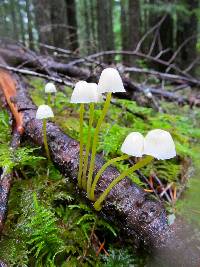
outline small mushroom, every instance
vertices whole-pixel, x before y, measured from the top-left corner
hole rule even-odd
[[[78,184],[79,188],[83,188],[82,187],[86,189],[86,177],[88,162],[91,140],[91,132],[94,116],[94,103],[100,102],[101,100],[101,96],[98,92],[96,83],[88,83],[85,81],[80,81],[76,83],[76,84],[71,97],[71,103],[75,103],[76,104],[80,103],[80,156],[79,165],[78,180]],[[85,158],[84,156],[83,158],[83,130],[84,108],[84,104],[89,104],[89,119],[88,138],[86,148]]]
[[[112,93],[121,92],[125,92],[125,91],[122,80],[117,70],[113,68],[106,68],[101,73],[98,85],[98,90],[99,94],[106,93],[107,93],[106,100],[100,117],[99,118],[94,134],[93,144],[92,147],[91,158],[87,182],[87,192],[88,198],[92,200],[93,197],[91,195],[92,180],[94,169],[96,153],[98,141],[98,136],[103,120],[104,120],[108,110],[110,104]]]
[[[52,109],[47,105],[40,105],[38,108],[37,112],[36,113],[36,119],[44,121],[43,122],[43,140],[47,156],[47,157],[50,162],[50,156],[47,140],[46,127],[48,117],[49,118],[55,117],[54,116]]]
[[[145,138],[141,134],[137,132],[133,132],[128,135],[122,145],[121,150],[124,153],[129,155],[138,157],[142,157],[142,155],[147,155],[140,159],[137,163],[121,173],[118,177],[113,180],[105,190],[99,197],[94,204],[94,207],[98,212],[101,208],[103,202],[114,186],[127,176],[139,169],[147,165],[155,158],[163,160],[172,158],[176,156],[175,144],[169,132],[159,129],[155,129],[148,132]],[[100,170],[94,180],[96,182],[97,176],[100,177],[99,173],[102,174],[105,169],[104,166],[109,167],[105,164]],[[94,199],[94,192],[95,188],[92,186],[93,194],[93,201]],[[109,161],[115,162],[119,157]]]
[[[46,84],[45,87],[45,93],[51,94],[52,93],[56,93],[57,91],[56,87],[55,87],[54,83],[50,82]]]
[[[71,98],[71,103],[96,103],[100,101],[100,99],[101,99],[97,89],[97,84],[95,83],[88,83],[85,81],[81,81],[77,82],[73,91]]]
[[[112,92],[110,93],[122,92],[126,92],[124,88],[123,83],[118,71],[116,69],[112,68],[107,68],[103,70],[100,77],[98,85],[98,91],[101,93],[105,93]]]
[[[137,157],[142,157],[144,153],[144,138],[142,134],[138,132],[133,132],[129,134],[124,141],[121,147],[121,151],[126,154]]]
[[[163,160],[172,158],[176,156],[176,154],[175,145],[173,140],[172,137],[169,132],[159,129],[156,129],[149,131],[145,138],[144,143],[144,154],[153,156],[153,157],[158,159],[159,160]]]
[[[57,90],[54,84],[55,83],[50,82],[46,84],[45,87],[45,93],[48,94],[47,104],[50,105],[51,103],[51,94],[53,94],[57,92]]]

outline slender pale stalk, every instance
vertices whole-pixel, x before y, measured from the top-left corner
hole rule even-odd
[[[86,151],[84,159],[84,165],[83,169],[82,184],[83,187],[86,191],[87,183],[86,176],[88,165],[89,153],[91,145],[92,130],[92,126],[94,118],[94,103],[90,103],[89,120],[88,135],[86,147]]]
[[[98,136],[100,129],[100,128],[108,110],[110,104],[111,98],[112,93],[108,93],[104,105],[102,112],[97,124],[94,134],[92,149],[91,156],[89,171],[87,182],[87,195],[90,200],[90,193],[92,181],[93,174],[95,162],[96,150],[97,150]]]
[[[80,107],[80,151],[79,164],[78,181],[78,185],[80,189],[82,186],[82,179],[83,163],[83,125],[84,109],[84,104],[81,104]]]
[[[115,179],[114,179],[106,189],[97,200],[94,204],[94,208],[98,211],[101,210],[101,205],[102,203],[110,192],[114,186],[127,176],[133,172],[137,170],[151,162],[153,159],[153,157],[151,156],[146,156],[138,162],[133,166],[123,172]]]
[[[51,95],[52,94],[48,93],[47,101],[47,105],[50,106],[51,106]]]
[[[46,119],[43,119],[43,139],[44,145],[48,160],[48,161],[52,160],[50,158],[50,156],[47,140],[46,127],[47,123]]]
[[[94,196],[96,186],[98,181],[99,181],[99,179],[108,166],[116,162],[127,159],[131,156],[127,155],[122,155],[122,156],[114,158],[105,163],[98,172],[94,179],[93,183],[92,184],[90,195],[91,200],[95,201],[95,194]]]

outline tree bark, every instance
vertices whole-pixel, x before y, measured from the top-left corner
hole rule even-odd
[[[140,1],[138,0],[129,0],[128,5],[128,25],[129,45],[129,49],[127,50],[131,51],[135,50],[136,47],[140,39]],[[130,57],[129,62],[130,65],[135,65],[135,61],[134,57]]]
[[[130,0],[121,0],[121,30],[122,46],[122,50],[127,51],[134,51],[140,39],[140,4],[139,0],[134,1]],[[126,65],[131,66],[135,65],[135,58],[129,56],[123,55],[123,63]]]
[[[196,49],[198,30],[198,19],[195,10],[197,10],[199,6],[199,1],[197,0],[185,0],[184,3],[187,8],[192,13],[187,16],[180,15],[178,16],[177,25],[178,30],[177,35],[177,47],[181,46],[187,39],[188,41],[185,46],[183,46],[180,52],[179,60],[181,65],[183,69],[186,68],[196,59],[197,55],[197,47]],[[194,75],[195,75],[195,68],[193,68],[188,72],[190,73]]]
[[[48,2],[50,3],[51,22],[51,25],[53,41],[54,46],[56,47],[68,49],[69,47],[70,38],[69,37],[69,30],[67,22],[66,14],[65,12],[66,8],[65,1],[63,0],[52,0]]]
[[[128,21],[127,14],[128,4],[127,0],[121,0],[120,2],[121,12],[120,16],[121,28],[121,38],[122,50],[127,51],[129,50],[129,42],[128,25]],[[128,65],[129,56],[126,55],[122,55],[122,61],[124,65]]]
[[[28,28],[29,44],[29,48],[33,50],[34,50],[34,45],[33,30],[32,32],[33,27],[32,22],[33,22],[32,20],[32,16],[30,8],[30,0],[26,0],[26,10],[28,21]]]
[[[24,46],[25,44],[25,30],[24,26],[23,13],[23,3],[22,5],[21,1],[19,1],[17,7],[18,18],[20,27],[20,34],[21,38],[20,39],[23,44]]]
[[[36,24],[38,32],[39,38],[39,42],[42,43],[46,44],[53,45],[53,41],[51,25],[51,20],[50,5],[50,1],[48,0],[33,0],[35,12],[35,16]],[[43,47],[41,47],[41,51],[43,52],[47,52],[47,50]]]
[[[76,8],[76,4],[75,0],[65,0],[66,6],[67,22],[69,34],[69,42],[70,40],[69,48],[73,51],[77,50],[79,47],[78,38],[77,29],[77,25]]]
[[[15,0],[10,0],[10,7],[11,17],[13,29],[13,37],[17,42],[19,38],[18,26],[16,14],[16,5]]]
[[[98,39],[98,43],[99,51],[113,50],[114,48],[114,43],[113,24],[112,7],[113,3],[112,0],[97,0],[97,25]],[[113,57],[114,56],[110,55],[108,56],[104,56],[104,62],[108,63],[109,64],[113,62]]]

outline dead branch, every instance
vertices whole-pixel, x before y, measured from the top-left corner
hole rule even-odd
[[[172,74],[155,71],[153,70],[143,69],[136,67],[125,67],[124,70],[124,72],[131,72],[143,74],[149,74],[153,76],[155,76],[163,80],[165,80],[172,81],[176,83],[180,83],[182,84],[184,82],[188,84],[193,84],[198,86],[200,85],[200,81],[198,80],[189,78],[184,76]]]
[[[33,71],[25,69],[20,69],[12,67],[2,64],[0,64],[0,67],[4,69],[8,70],[21,74],[26,75],[33,76],[46,79],[47,80],[55,82],[61,84],[71,87],[75,86],[74,85],[72,82],[68,81],[65,79],[55,77],[47,75]]]

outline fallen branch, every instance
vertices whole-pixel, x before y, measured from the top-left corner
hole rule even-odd
[[[158,77],[159,79],[172,81],[176,83],[180,83],[181,84],[185,82],[189,85],[194,85],[198,86],[200,85],[200,81],[195,79],[189,78],[185,76],[178,75],[166,73],[164,73],[152,70],[138,68],[136,67],[126,67],[125,69],[124,67],[124,72],[131,72],[143,74],[147,74]]]
[[[97,75],[90,72],[89,69],[86,70],[82,68],[73,66],[73,62],[66,64],[55,62],[52,58],[36,55],[35,53],[15,44],[16,45],[6,44],[3,43],[2,47],[0,49],[0,55],[4,58],[9,66],[1,64],[1,67],[25,75],[29,75],[42,78],[49,80],[72,87],[76,80],[71,79],[74,78],[83,79],[89,81],[97,82]],[[126,77],[123,77],[123,81],[126,89],[126,94],[121,93],[116,95],[117,97],[124,98],[132,99],[140,102],[139,98],[136,92],[139,92],[144,94],[147,87],[155,97],[162,97],[169,101],[174,101],[183,104],[191,104],[189,99],[178,95],[176,93],[167,91],[162,89],[156,89],[146,85],[140,84],[135,83]],[[125,71],[130,70],[141,73],[152,75],[159,77],[162,81],[166,79],[175,83],[183,85],[183,83],[190,86],[200,86],[200,81],[190,77],[184,75],[180,75],[170,74],[158,72],[151,70],[145,70],[137,68],[124,68]],[[120,53],[120,51],[107,51],[95,54],[82,59],[77,59],[82,62],[89,61],[96,57],[105,53]],[[155,106],[154,105],[156,101],[148,101],[151,106]],[[123,52],[128,54],[134,52],[127,51]],[[67,73],[69,76],[65,77]],[[100,62],[97,64],[101,64]]]
[[[55,77],[47,75],[33,71],[25,69],[20,69],[13,67],[2,64],[0,64],[0,68],[1,68],[15,72],[21,74],[25,75],[34,76],[40,78],[47,79],[47,80],[55,82],[61,84],[71,87],[75,86],[74,85],[72,82],[68,81],[65,79]]]

